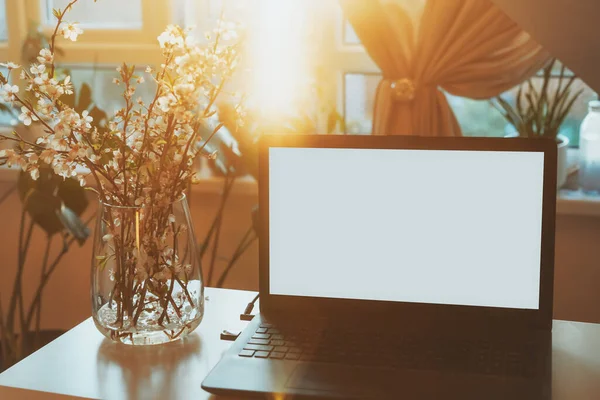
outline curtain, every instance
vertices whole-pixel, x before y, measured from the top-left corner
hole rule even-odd
[[[383,78],[378,86],[373,117],[373,135],[460,136],[461,129],[443,91],[459,96],[475,99],[489,99],[519,84],[534,74],[548,62],[550,55],[489,0],[339,0],[344,12],[372,59],[382,70]]]

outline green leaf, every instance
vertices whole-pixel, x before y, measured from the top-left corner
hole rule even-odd
[[[83,111],[88,109],[92,103],[92,94],[90,86],[86,82],[81,85],[77,106],[75,108],[76,111],[81,114]]]
[[[80,246],[84,244],[86,239],[90,236],[90,229],[83,222],[74,211],[67,207],[62,202],[60,209],[55,212],[61,222],[64,228],[77,240]]]
[[[103,271],[107,264],[110,258],[109,256],[96,256],[96,260],[98,261],[98,267],[100,271]]]
[[[73,88],[73,93],[71,94],[65,94],[60,97],[60,101],[69,107],[75,109],[76,105],[76,96],[77,94],[75,88]]]
[[[60,208],[60,200],[37,189],[32,189],[27,195],[24,205],[27,211],[36,224],[38,225],[50,236],[61,231],[64,227],[56,215],[56,213]]]
[[[340,118],[340,116],[335,109],[333,109],[328,113],[327,120],[327,133],[332,133],[335,129]]]
[[[31,179],[29,173],[21,171],[18,181],[18,190],[20,198],[32,219],[50,236],[66,229],[80,241],[84,240],[83,235],[85,230],[79,218],[88,206],[88,201],[85,191],[76,179],[64,179],[58,176],[48,167],[41,166],[38,180]]]

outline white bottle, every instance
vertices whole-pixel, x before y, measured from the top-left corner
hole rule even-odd
[[[580,133],[580,147],[579,156],[580,160],[579,183],[582,190],[587,193],[600,193],[600,100],[589,101],[589,111],[581,124]]]

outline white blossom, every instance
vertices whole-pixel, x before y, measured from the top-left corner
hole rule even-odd
[[[72,41],[76,41],[78,36],[79,35],[83,33],[83,31],[79,26],[77,23],[65,23],[61,29],[60,32],[62,36],[66,39],[70,39]]]
[[[38,120],[37,116],[33,114],[31,110],[24,106],[22,106],[21,109],[21,113],[18,118],[21,122],[22,121],[25,126],[27,126],[31,125],[32,121],[38,121]]]
[[[30,72],[34,75],[39,75],[43,73],[46,69],[46,65],[44,64],[34,64],[30,66]]]
[[[16,85],[4,84],[0,89],[0,98],[5,102],[12,102],[15,100],[15,96],[19,91],[19,87]]]
[[[38,62],[41,64],[51,64],[53,61],[53,55],[50,49],[44,48],[42,49],[41,49],[37,58]]]
[[[10,72],[10,70],[20,68],[20,65],[12,62],[8,62],[6,63],[0,63],[0,66],[7,68]]]

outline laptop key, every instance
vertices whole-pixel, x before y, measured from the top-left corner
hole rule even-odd
[[[275,328],[269,328],[268,331],[268,333],[273,334],[279,334],[281,333],[279,329]]]
[[[276,346],[284,346],[286,342],[282,340],[271,340],[270,343],[271,345]]]
[[[277,352],[281,352],[285,353],[289,351],[288,347],[282,346],[276,346],[273,351]]]
[[[274,359],[283,359],[285,357],[285,353],[280,352],[276,352],[274,351],[270,353],[269,358]]]
[[[256,331],[256,333],[262,334],[267,333],[268,329],[269,328],[258,328]]]
[[[271,335],[269,334],[257,334],[259,333],[252,335],[252,339],[269,339]]]
[[[276,340],[284,340],[284,336],[280,334],[273,334],[272,336],[271,334],[271,339]]]
[[[301,353],[302,351],[302,349],[298,347],[290,347],[288,352],[291,353]]]
[[[248,344],[244,346],[244,350],[266,351],[270,351],[273,350],[273,346],[267,345],[258,345]]]
[[[300,354],[296,353],[287,353],[285,357],[285,359],[290,360],[298,360],[300,358]]]
[[[244,357],[252,357],[255,353],[255,351],[253,350],[242,350],[241,352],[240,350],[239,356]]]
[[[248,342],[248,344],[263,345],[268,345],[270,341],[267,339],[250,339]]]
[[[269,354],[269,352],[265,351],[256,351],[254,355],[255,358],[268,358]]]

